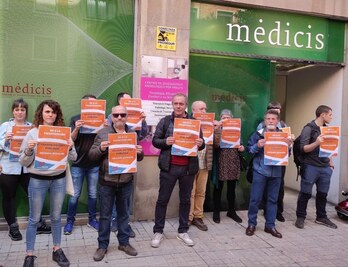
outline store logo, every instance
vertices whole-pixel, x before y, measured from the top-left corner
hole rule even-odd
[[[312,27],[311,25],[307,25],[308,31],[298,31],[294,33],[291,32],[290,23],[286,22],[284,27],[280,21],[275,21],[275,26],[268,32],[261,24],[263,23],[263,19],[259,19],[260,26],[256,27],[255,30],[251,31],[248,25],[230,24],[232,23],[227,24],[228,28],[228,36],[226,40],[231,41],[247,43],[255,42],[257,44],[267,44],[273,46],[278,46],[291,47],[313,49],[320,50],[324,49],[324,34],[320,33],[313,35],[311,31]]]
[[[8,95],[29,96],[50,96],[52,93],[52,88],[48,87],[43,84],[41,86],[37,86],[32,83],[31,84],[27,83],[26,83],[21,86],[19,82],[15,86],[11,85],[2,85],[2,89],[1,93],[4,95]]]

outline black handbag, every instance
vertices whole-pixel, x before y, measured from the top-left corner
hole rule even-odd
[[[240,163],[240,171],[242,172],[247,170],[248,164],[248,163],[246,159],[241,152],[238,152]]]

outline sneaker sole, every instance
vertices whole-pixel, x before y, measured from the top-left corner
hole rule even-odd
[[[71,235],[73,233],[71,232],[66,231],[65,233],[64,231],[64,235]]]
[[[160,246],[160,244],[164,238],[162,237],[159,242],[158,245],[155,245],[151,243],[151,247],[155,248],[159,248]]]
[[[333,226],[323,223],[319,221],[315,220],[315,223],[326,226],[327,227],[333,229],[337,229],[337,226]]]
[[[191,246],[189,247],[196,245],[193,243],[194,244],[189,244],[184,241],[183,239],[178,236],[177,235],[177,239],[183,242],[185,244],[183,245],[189,246]]]
[[[37,231],[36,235],[37,233],[37,235],[44,234],[50,234],[53,232],[51,231]]]

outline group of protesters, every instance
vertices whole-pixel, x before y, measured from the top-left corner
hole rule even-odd
[[[88,195],[88,226],[98,232],[98,247],[93,256],[94,261],[101,261],[107,252],[110,240],[110,231],[116,231],[119,244],[118,249],[131,256],[137,256],[137,251],[128,240],[136,235],[129,223],[134,173],[125,173],[115,174],[109,173],[109,134],[119,134],[136,132],[138,141],[146,136],[147,130],[145,114],[141,112],[142,126],[140,131],[136,131],[127,125],[128,112],[126,107],[118,104],[113,107],[101,130],[96,133],[82,133],[80,129],[84,124],[80,113],[70,119],[71,137],[67,142],[67,159],[72,167],[65,169],[57,168],[45,169],[36,167],[37,151],[39,142],[38,131],[40,125],[55,126],[65,126],[61,105],[53,100],[45,100],[40,103],[35,112],[33,122],[28,121],[28,105],[24,99],[18,99],[13,102],[11,109],[13,117],[0,125],[0,184],[2,195],[2,205],[4,216],[9,227],[9,237],[14,241],[23,240],[16,217],[16,191],[20,184],[28,197],[29,207],[29,214],[26,232],[26,254],[23,267],[34,266],[36,258],[34,251],[37,234],[52,234],[53,240],[52,259],[60,266],[69,266],[70,263],[60,246],[62,233],[61,214],[66,192],[66,176],[71,174],[75,194],[69,197],[66,223],[63,229],[64,235],[70,235],[73,230],[79,198],[86,178]],[[167,207],[175,185],[179,183],[179,224],[177,237],[184,245],[191,246],[196,245],[187,232],[192,224],[200,230],[208,232],[208,227],[204,222],[204,204],[208,177],[215,177],[213,196],[213,222],[220,223],[222,189],[226,180],[228,209],[226,216],[238,223],[242,223],[242,218],[236,213],[236,189],[241,171],[241,154],[244,150],[252,155],[252,180],[248,213],[248,223],[245,234],[250,237],[256,232],[258,209],[263,206],[265,219],[264,231],[280,239],[283,235],[275,228],[275,221],[284,222],[283,209],[285,166],[266,165],[264,156],[265,132],[279,132],[287,125],[280,120],[281,106],[277,101],[269,103],[263,120],[249,139],[245,147],[242,142],[235,148],[220,147],[223,121],[234,118],[230,109],[223,109],[219,115],[219,120],[213,120],[214,144],[206,144],[201,130],[194,142],[197,150],[196,156],[172,155],[172,147],[175,142],[173,134],[175,118],[194,119],[193,113],[207,113],[207,107],[204,101],[199,100],[192,103],[190,115],[187,111],[189,98],[184,94],[178,93],[172,97],[172,113],[162,118],[156,127],[152,142],[153,146],[161,150],[158,158],[159,176],[159,190],[155,209],[153,235],[151,242],[151,247],[158,248],[164,238],[164,231]],[[296,212],[297,218],[295,226],[302,229],[304,225],[308,200],[312,195],[313,184],[317,185],[316,203],[317,217],[315,222],[333,228],[338,228],[326,215],[326,199],[334,166],[331,158],[319,157],[319,147],[325,138],[320,132],[320,127],[326,126],[332,119],[332,108],[321,104],[316,110],[316,118],[303,128],[300,139],[301,149],[304,156],[301,177],[301,187],[298,199]],[[11,159],[10,144],[14,139],[13,126],[29,126],[30,128],[21,144],[18,157]],[[43,220],[41,215],[45,199],[48,192],[50,203],[50,226]],[[135,145],[138,162],[144,158],[144,153],[141,145]],[[288,147],[289,155],[294,142],[294,136],[289,136],[283,140]],[[82,99],[96,99],[95,95],[85,95]],[[125,93],[119,93],[118,98],[131,97]],[[99,221],[96,215],[99,209]]]

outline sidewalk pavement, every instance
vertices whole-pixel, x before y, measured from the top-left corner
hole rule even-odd
[[[308,205],[308,216],[305,222],[305,229],[299,229],[294,226],[297,193],[286,189],[284,215],[286,222],[277,222],[277,230],[283,234],[283,239],[278,239],[264,232],[264,219],[261,210],[259,213],[257,230],[254,236],[250,237],[245,235],[245,229],[247,225],[247,211],[238,211],[243,221],[241,225],[227,217],[225,212],[221,212],[221,224],[215,224],[212,219],[212,213],[206,213],[204,221],[210,229],[206,232],[202,232],[194,226],[190,227],[189,234],[196,243],[194,247],[188,247],[176,238],[179,218],[167,219],[164,232],[165,237],[159,248],[152,248],[150,244],[152,233],[153,221],[132,222],[132,226],[136,234],[135,239],[130,239],[130,243],[138,250],[138,256],[132,257],[117,249],[118,244],[115,234],[111,232],[111,238],[108,252],[102,262],[93,262],[93,255],[97,247],[97,233],[85,225],[75,227],[72,235],[68,236],[62,235],[62,247],[70,262],[70,266],[223,266],[348,266],[348,223],[338,218],[333,205],[328,205],[327,209],[329,217],[338,225],[338,229],[332,229],[315,223],[315,202],[312,198]],[[9,239],[7,231],[0,231],[0,265],[8,267],[22,266],[25,255],[25,240],[14,242]],[[37,266],[58,266],[52,259],[52,235],[38,235],[36,241]],[[25,239],[25,230],[21,231]]]

